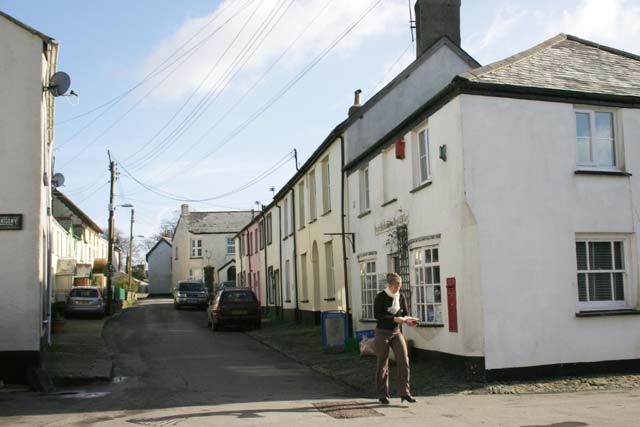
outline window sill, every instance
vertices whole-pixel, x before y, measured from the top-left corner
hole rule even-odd
[[[298,231],[305,229],[305,226],[304,225],[300,227],[299,226]]]
[[[336,301],[336,298],[327,298],[325,299],[323,300],[325,301]]]
[[[289,236],[287,235],[286,235],[282,238],[282,242],[283,241],[287,240]]]
[[[390,200],[385,202],[380,206],[383,207],[384,207],[389,205],[397,201],[398,199],[396,198],[394,198]]]
[[[291,303],[293,301],[289,300],[286,300],[283,302],[287,303]]]
[[[408,192],[412,194],[417,192],[431,185],[432,183],[432,181],[430,180],[423,183]]]
[[[309,300],[301,300],[300,303],[309,303]]]
[[[371,210],[367,210],[363,212],[357,216],[357,218],[361,218],[366,216],[370,214],[371,212]]]
[[[190,257],[190,259],[203,259],[203,257],[202,256],[198,257],[197,256],[195,257],[191,256],[193,257]]]
[[[314,218],[310,220],[309,223],[310,224],[312,224],[317,221],[317,218]]]
[[[440,328],[444,327],[444,324],[440,323],[429,323],[421,322],[423,323],[419,323],[414,327],[421,328]]]
[[[575,175],[599,175],[620,176],[624,176],[628,177],[633,175],[627,172],[622,171],[608,170],[585,169],[579,169],[575,170]]]
[[[331,213],[333,211],[330,209],[326,211],[321,214],[321,216],[325,216]]]
[[[608,310],[600,310],[584,311],[576,312],[575,315],[577,317],[593,317],[608,316],[631,315],[640,315],[640,310],[636,309],[612,309]]]
[[[373,319],[360,319],[359,322],[362,323],[377,323],[377,320]]]

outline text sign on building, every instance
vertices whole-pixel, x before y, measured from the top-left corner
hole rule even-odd
[[[0,214],[0,230],[22,230],[22,214]]]

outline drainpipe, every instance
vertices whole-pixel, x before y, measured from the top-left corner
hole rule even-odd
[[[283,294],[283,282],[282,277],[283,273],[282,266],[282,214],[280,205],[276,204],[275,206],[278,208],[279,236],[278,240],[279,244],[279,266],[280,292],[280,320],[284,319]]]
[[[343,263],[343,267],[345,291],[346,311],[347,319],[349,327],[349,337],[353,339],[353,325],[351,317],[351,311],[349,295],[348,266],[346,244],[346,232],[345,219],[346,215],[345,210],[345,173],[344,169],[345,165],[345,158],[344,154],[345,148],[345,143],[344,136],[340,134],[341,154],[341,227],[342,241]]]
[[[240,265],[240,274],[237,278],[237,282],[236,286],[239,288],[242,287],[242,283],[243,263],[243,255],[244,255],[242,250],[243,246],[242,241],[242,232],[238,234],[239,238],[239,243],[237,249],[240,254],[239,258],[240,260],[239,267]]]
[[[293,214],[291,223],[293,228],[293,248],[294,268],[295,294],[296,305],[295,312],[295,317],[296,323],[300,323],[299,301],[298,294],[298,289],[297,270],[298,272],[297,263],[297,253],[296,230],[296,220],[295,197],[295,189],[296,188],[292,187],[292,210]]]

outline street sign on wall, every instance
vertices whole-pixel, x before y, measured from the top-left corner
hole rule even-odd
[[[22,230],[22,214],[0,214],[0,230]]]

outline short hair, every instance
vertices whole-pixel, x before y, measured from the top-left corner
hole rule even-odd
[[[390,273],[388,274],[387,275],[387,283],[390,284],[401,284],[402,282],[401,276],[399,274],[395,273]]]

